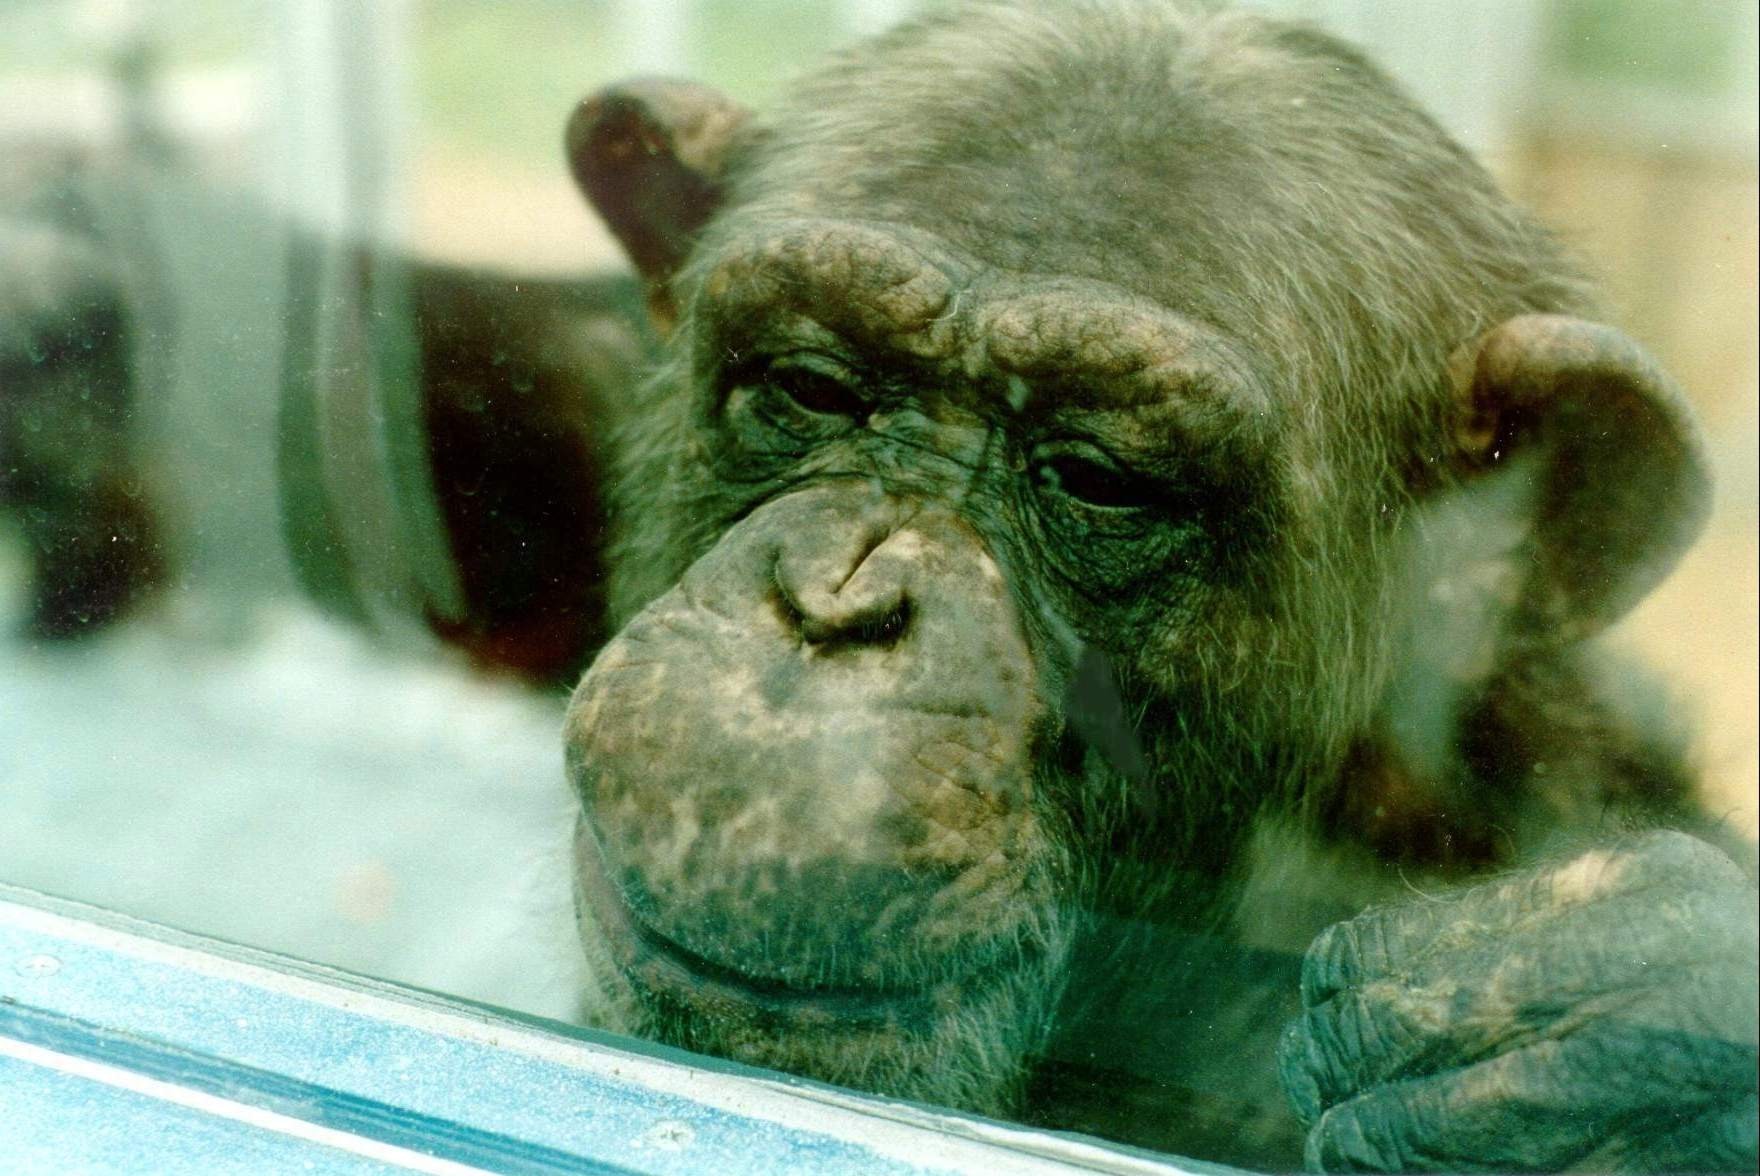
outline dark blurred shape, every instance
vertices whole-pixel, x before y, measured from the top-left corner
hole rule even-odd
[[[572,680],[604,639],[602,555],[606,517],[599,488],[604,482],[602,433],[614,412],[606,398],[624,398],[646,359],[646,322],[633,276],[577,281],[517,281],[460,271],[426,270],[416,291],[416,313],[422,339],[422,376],[436,485],[466,603],[462,617],[429,616],[436,632],[483,662],[544,679]]]
[[[636,281],[631,277],[523,278],[451,267],[345,243],[296,240],[292,268],[294,307],[283,379],[280,450],[284,532],[307,592],[333,612],[386,632],[417,620],[478,663],[542,683],[566,681],[577,674],[602,640],[603,440],[653,346]]]
[[[28,631],[45,638],[76,637],[106,627],[148,597],[165,579],[165,560],[135,437],[137,388],[132,339],[133,319],[122,275],[95,234],[80,227],[35,220],[0,220],[0,512],[16,521],[30,561]]]

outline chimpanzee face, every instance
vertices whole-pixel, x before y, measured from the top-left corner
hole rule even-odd
[[[1275,804],[1300,812],[1370,735],[1397,657],[1402,591],[1391,566],[1405,509],[1498,446],[1520,447],[1573,381],[1555,372],[1618,347],[1576,320],[1518,319],[1475,352],[1485,327],[1527,309],[1462,241],[1504,230],[1511,257],[1543,238],[1509,228],[1488,182],[1372,74],[1351,75],[1363,101],[1413,149],[1386,153],[1298,97],[1334,82],[1329,63],[1276,52],[1184,54],[1172,21],[1159,42],[1031,43],[1074,107],[1001,59],[953,84],[923,63],[969,43],[954,20],[809,80],[793,107],[761,127],[706,90],[647,82],[584,103],[569,131],[575,173],[651,282],[650,302],[673,336],[626,439],[612,593],[627,615],[575,692],[567,727],[569,765],[583,808],[576,842],[582,937],[610,989],[616,1025],[706,1051],[926,1100],[1003,1110],[1057,1019],[1073,954],[1094,945],[1103,914],[1204,927],[1223,908],[1252,819]],[[1585,575],[1569,553],[1515,595],[1590,618],[1623,578]],[[1167,120],[1101,116],[1152,82]],[[1636,567],[1675,540],[1622,537],[1599,548]],[[1586,500],[1575,460],[1543,493],[1574,511]],[[924,79],[882,108],[872,96],[907,75]],[[1651,469],[1658,487],[1686,474],[1664,460]],[[1473,197],[1444,205],[1429,197],[1448,183]],[[1386,221],[1366,224],[1351,206],[1379,206]]]

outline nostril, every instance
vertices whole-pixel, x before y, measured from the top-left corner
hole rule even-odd
[[[888,607],[837,607],[843,603],[833,596],[828,607],[812,609],[799,614],[798,631],[806,643],[818,646],[844,645],[874,647],[888,647],[897,643],[908,627],[909,611],[907,601],[896,597]]]
[[[879,646],[890,646],[897,643],[907,628],[910,609],[907,601],[900,601],[897,606],[884,616],[874,620],[861,622],[855,628],[853,635],[854,639],[864,644]]]
[[[843,551],[821,549],[808,536],[778,552],[767,593],[773,613],[787,630],[812,646],[891,646],[905,634],[909,623],[909,585],[915,574],[916,561],[903,551],[911,539],[896,532],[889,535],[853,534],[844,537],[856,542]]]
[[[852,616],[809,616],[802,618],[799,627],[800,636],[805,643],[823,648],[842,646],[878,648],[888,648],[896,644],[904,635],[908,626],[908,608],[902,604],[882,614],[864,614]]]
[[[798,627],[804,642],[821,646],[851,645],[885,649],[899,643],[910,623],[910,606],[901,600],[897,606],[882,613],[863,612],[841,616],[801,616]]]

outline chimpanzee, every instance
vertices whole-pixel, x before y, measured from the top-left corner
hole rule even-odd
[[[833,58],[763,116],[686,82],[634,81],[585,100],[566,133],[572,171],[634,260],[667,341],[611,443],[609,640],[574,693],[565,742],[582,809],[576,838],[579,917],[602,1023],[709,1053],[882,1092],[1239,1162],[1332,1169],[1753,1169],[1756,1157],[1756,901],[1750,849],[1699,812],[1678,738],[1592,639],[1663,577],[1703,520],[1708,485],[1682,399],[1634,343],[1596,320],[1594,296],[1554,245],[1435,124],[1363,57],[1311,28],[1169,0],[1035,0],[945,7]]]

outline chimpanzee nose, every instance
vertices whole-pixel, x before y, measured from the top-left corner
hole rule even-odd
[[[905,634],[911,608],[912,588],[923,553],[922,537],[910,529],[892,530],[887,522],[875,521],[850,533],[845,541],[827,543],[824,536],[814,536],[799,542],[785,542],[778,554],[775,571],[776,585],[802,640],[813,645],[853,644],[882,645],[894,643]]]

